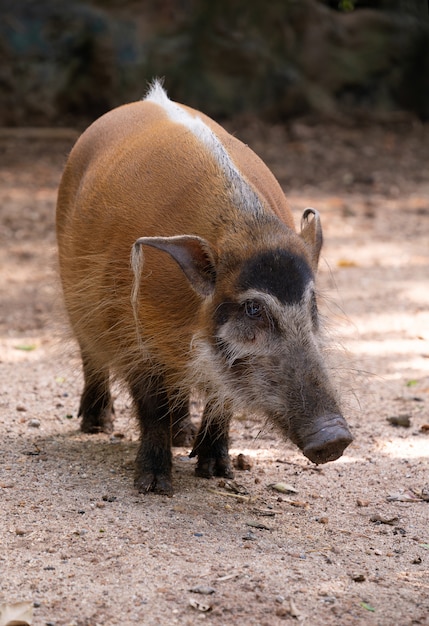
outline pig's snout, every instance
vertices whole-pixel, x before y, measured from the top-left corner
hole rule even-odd
[[[347,446],[352,442],[353,438],[349,430],[345,421],[341,415],[320,416],[316,421],[316,428],[311,433],[306,435],[304,439],[304,444],[302,448],[303,454],[315,464],[321,464],[338,459],[343,453]]]

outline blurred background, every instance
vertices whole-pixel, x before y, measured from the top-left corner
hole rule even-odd
[[[423,121],[429,119],[429,23],[428,0],[134,0],[0,0],[0,126],[41,126],[84,125],[114,106],[142,97],[152,77],[165,77],[165,85],[171,97],[201,109],[218,119],[244,114],[256,114],[267,121],[278,122],[299,116],[345,117],[370,116],[377,119],[402,110]]]
[[[0,0],[0,488],[1,498],[0,535],[2,539],[0,604],[18,599],[34,607],[36,624],[201,624],[203,616],[188,604],[190,584],[215,585],[214,609],[205,623],[280,624],[298,623],[358,625],[429,624],[427,499],[429,491],[429,19],[426,0]],[[319,301],[338,364],[334,375],[355,440],[344,462],[331,464],[316,472],[259,421],[236,419],[231,432],[233,448],[255,459],[253,470],[236,476],[252,496],[249,504],[210,493],[191,476],[193,468],[180,448],[174,460],[178,488],[175,501],[136,499],[130,476],[138,436],[126,393],[115,399],[118,439],[79,433],[78,411],[82,380],[77,346],[69,341],[57,271],[55,212],[58,186],[68,154],[83,128],[110,108],[142,97],[153,77],[164,77],[169,96],[207,112],[246,143],[267,163],[285,192],[298,225],[305,206],[321,212],[325,242],[318,274]],[[293,484],[297,502],[271,494],[270,484]],[[248,527],[258,508],[269,508],[268,526]]]

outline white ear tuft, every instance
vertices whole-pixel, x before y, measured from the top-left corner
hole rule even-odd
[[[309,207],[304,210],[301,221],[301,231],[300,235],[310,249],[311,256],[312,260],[313,270],[316,271],[323,242],[323,236],[319,211]]]

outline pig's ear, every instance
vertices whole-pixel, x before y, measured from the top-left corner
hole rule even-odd
[[[209,243],[205,240],[197,236],[187,235],[182,236],[162,237],[142,237],[137,240],[134,245],[134,250],[139,249],[141,245],[147,245],[158,249],[168,253],[178,264],[187,278],[192,288],[201,296],[206,297],[211,295],[214,291],[216,279],[216,266],[215,255]]]
[[[323,236],[319,212],[312,208],[306,208],[303,213],[301,223],[301,231],[300,235],[309,248],[314,271],[318,270],[317,269],[320,253],[323,241]]]

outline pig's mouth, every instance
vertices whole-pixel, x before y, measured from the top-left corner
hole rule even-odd
[[[336,460],[341,457],[344,451],[353,440],[353,438],[345,422],[344,418],[340,415],[331,415],[318,418],[316,424],[322,424],[320,428],[305,436],[302,451],[305,456],[315,464],[321,464]]]

